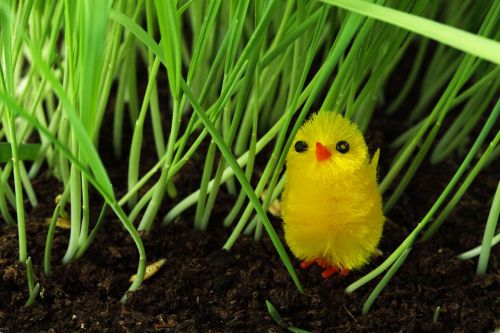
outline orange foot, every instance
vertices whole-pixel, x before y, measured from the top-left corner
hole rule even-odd
[[[340,276],[344,277],[348,275],[349,273],[349,269],[345,268],[340,268],[335,266],[331,266],[325,259],[316,259],[308,261],[303,261],[299,264],[302,269],[306,269],[308,268],[314,264],[316,264],[324,269],[324,270],[321,274],[324,279],[326,279],[332,276],[338,272]]]

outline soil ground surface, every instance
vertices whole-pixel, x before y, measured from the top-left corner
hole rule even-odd
[[[47,229],[46,219],[52,215],[54,194],[60,192],[60,185],[49,178],[36,180],[35,187],[42,201],[38,207],[29,212],[27,227],[30,253],[33,258],[35,274],[42,287],[36,303],[27,309],[23,307],[27,297],[24,267],[18,262],[17,227],[2,224],[0,228],[0,332],[67,332],[71,331],[108,332],[281,332],[286,330],[273,321],[267,311],[265,301],[270,301],[282,316],[286,324],[316,332],[381,332],[392,331],[437,332],[486,332],[500,326],[500,273],[498,269],[499,247],[493,249],[487,275],[475,276],[476,260],[460,261],[456,255],[480,243],[491,200],[497,180],[493,166],[488,167],[467,192],[456,209],[432,241],[416,244],[407,260],[377,300],[368,315],[361,316],[362,304],[376,284],[372,282],[349,295],[344,292],[344,288],[383,261],[401,242],[430,207],[456,167],[456,163],[450,162],[438,166],[424,165],[404,197],[389,215],[380,247],[384,254],[361,272],[353,272],[346,277],[321,278],[319,268],[313,267],[306,271],[297,270],[305,289],[303,296],[296,289],[267,237],[257,244],[251,237],[243,236],[229,253],[220,249],[231,231],[220,226],[234,199],[224,194],[218,202],[208,231],[204,233],[192,231],[193,210],[189,210],[179,219],[165,228],[157,228],[150,234],[142,234],[149,263],[164,257],[168,263],[138,291],[132,294],[125,305],[118,300],[128,287],[130,275],[135,272],[138,256],[134,244],[117,219],[109,214],[102,230],[84,257],[66,266],[60,263],[66,248],[69,231],[57,229],[53,247],[53,277],[44,277],[42,260]],[[175,180],[181,197],[196,185],[187,172]],[[274,227],[283,235],[279,219],[274,219]],[[438,321],[433,323],[436,307],[440,307]],[[92,211],[95,220],[99,208],[97,204]],[[375,139],[380,139],[381,133],[373,133]],[[193,161],[188,168],[196,168]]]
[[[388,216],[380,246],[383,254],[362,270],[343,277],[322,278],[317,266],[305,271],[298,269],[298,260],[292,259],[305,290],[304,295],[298,292],[267,236],[259,243],[247,236],[242,236],[229,253],[221,249],[231,230],[221,227],[223,221],[235,199],[222,190],[206,233],[193,231],[194,208],[189,210],[173,223],[163,228],[157,227],[149,234],[142,234],[149,263],[165,258],[167,263],[123,304],[118,301],[129,285],[129,277],[136,272],[138,254],[133,242],[114,215],[108,213],[102,230],[83,258],[67,265],[61,264],[69,236],[69,230],[57,229],[53,245],[53,275],[47,278],[43,273],[43,252],[48,227],[46,220],[52,215],[55,195],[61,192],[61,185],[47,174],[39,176],[33,183],[41,202],[36,208],[28,210],[27,221],[29,252],[33,259],[35,276],[41,287],[40,295],[33,306],[26,308],[27,290],[25,270],[18,260],[17,228],[0,222],[0,332],[286,332],[289,325],[315,332],[490,332],[500,326],[500,298],[499,245],[492,251],[487,275],[475,276],[477,259],[465,261],[457,259],[458,254],[480,244],[492,197],[498,182],[498,163],[490,166],[481,173],[432,241],[416,243],[406,261],[376,301],[367,315],[360,314],[363,303],[375,286],[379,278],[350,294],[344,292],[345,287],[378,265],[391,254],[428,211],[462,160],[456,156],[437,166],[424,163],[402,198]],[[387,146],[398,133],[390,130],[401,127],[398,119],[374,118],[366,137],[371,147],[382,147],[380,174],[385,173],[394,154]],[[199,155],[192,159],[175,179],[180,199],[197,188],[204,157]],[[109,152],[105,161],[120,197],[123,193],[126,173],[124,160],[115,160]],[[266,308],[266,299],[275,306],[285,323],[280,326],[273,321]],[[96,220],[101,205],[96,199],[91,208],[92,221]],[[280,220],[275,217],[272,221],[281,238],[283,233]],[[154,163],[152,143],[145,142],[145,157],[149,152]],[[160,216],[175,204],[175,200],[166,200]],[[101,151],[109,151],[109,144],[104,137]],[[432,321],[439,306],[438,321]],[[146,170],[150,162],[141,166]]]

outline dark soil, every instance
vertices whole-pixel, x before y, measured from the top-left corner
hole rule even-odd
[[[18,260],[17,229],[0,221],[0,332],[267,332],[285,332],[286,328],[272,321],[264,301],[269,300],[282,316],[286,325],[317,332],[490,332],[500,326],[500,274],[498,265],[500,246],[495,247],[492,251],[487,275],[475,276],[477,259],[461,262],[456,255],[480,244],[492,197],[498,182],[498,165],[491,165],[481,173],[432,241],[416,244],[406,261],[376,301],[368,314],[364,316],[360,312],[364,302],[380,278],[348,295],[344,291],[345,287],[382,263],[411,231],[429,209],[455,171],[460,159],[455,157],[439,166],[423,165],[403,197],[389,215],[380,247],[384,254],[367,267],[344,278],[336,277],[324,280],[317,267],[297,272],[306,292],[302,295],[297,291],[268,238],[258,243],[247,237],[241,237],[230,253],[220,249],[231,232],[220,225],[235,199],[223,192],[211,220],[208,232],[193,232],[193,209],[188,211],[172,224],[142,236],[148,255],[148,264],[165,257],[167,263],[122,305],[119,300],[129,285],[129,277],[135,273],[138,257],[134,244],[117,219],[110,213],[100,233],[84,257],[76,262],[66,265],[61,264],[69,236],[68,230],[57,229],[53,246],[53,275],[47,278],[43,273],[43,254],[47,228],[46,219],[52,215],[55,195],[61,191],[60,185],[47,175],[36,180],[34,185],[41,201],[38,207],[29,211],[27,227],[30,253],[41,292],[35,304],[25,309],[27,290],[25,270]],[[386,146],[397,134],[388,130],[400,127],[396,117],[389,123],[375,118],[367,139],[373,147],[382,146],[381,173],[387,172],[392,153]],[[175,180],[181,198],[198,186],[202,155],[192,160]],[[123,162],[108,157],[107,164],[114,184],[120,186],[123,178]],[[99,202],[92,206],[93,222],[99,212]],[[154,161],[152,142],[146,142],[145,146]],[[282,235],[280,220],[273,219],[274,227]],[[162,209],[162,214],[174,204],[169,200]],[[433,315],[440,306],[438,321],[433,323]]]
[[[47,228],[45,219],[52,214],[54,193],[58,193],[59,185],[49,178],[34,182],[42,203],[29,213],[28,226],[29,249],[33,258],[36,277],[43,288],[34,306],[23,308],[27,295],[24,267],[18,262],[16,227],[0,225],[0,332],[67,332],[71,331],[108,332],[241,332],[284,331],[268,314],[265,301],[269,300],[278,309],[286,324],[313,331],[366,332],[404,331],[425,332],[486,332],[500,326],[500,303],[499,299],[500,275],[498,268],[499,247],[493,249],[487,276],[475,276],[476,260],[460,261],[456,255],[479,244],[498,177],[493,165],[484,171],[462,199],[457,210],[452,214],[432,242],[416,244],[406,262],[377,300],[368,315],[362,316],[360,311],[363,303],[375,285],[374,281],[349,295],[344,292],[344,288],[380,263],[397,247],[432,204],[456,167],[455,163],[449,162],[436,167],[424,165],[408,192],[388,217],[381,246],[384,255],[360,272],[354,272],[346,278],[335,277],[327,280],[321,279],[318,268],[298,272],[305,289],[303,296],[297,291],[268,239],[258,243],[247,237],[242,237],[231,252],[220,250],[230,231],[219,226],[232,202],[228,195],[217,205],[208,233],[194,232],[192,228],[193,212],[189,211],[169,227],[155,229],[152,234],[142,235],[150,262],[163,258],[167,259],[166,265],[137,292],[132,294],[125,305],[118,300],[129,285],[128,279],[136,270],[137,252],[133,243],[116,218],[109,216],[102,231],[85,256],[79,261],[66,265],[60,264],[69,234],[67,230],[57,229],[53,250],[53,277],[44,277],[42,261]],[[189,177],[182,176],[176,180],[181,192],[189,192],[181,183],[188,183]],[[433,324],[433,315],[439,305],[440,311],[438,321]],[[379,141],[385,134],[374,132],[371,139]],[[279,220],[274,220],[275,228],[281,232]],[[92,215],[99,213],[96,205]]]

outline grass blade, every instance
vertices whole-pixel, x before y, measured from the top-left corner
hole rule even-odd
[[[214,125],[209,119],[205,112],[198,103],[184,80],[182,80],[181,83],[182,89],[191,103],[197,115],[203,123],[217,145],[218,146],[226,161],[233,170],[242,187],[249,198],[266,229],[273,244],[299,291],[303,292],[302,286],[295,271],[288,255],[284,247],[269,220],[266,213],[262,207],[253,189],[245,176],[244,172],[225,143],[221,135],[216,129]]]
[[[485,274],[488,264],[491,249],[493,241],[493,236],[495,232],[500,213],[500,182],[499,182],[488,217],[484,233],[481,249],[480,255],[477,268],[477,274]]]
[[[323,2],[340,7],[365,16],[371,17],[408,30],[450,46],[494,63],[500,65],[500,43],[494,40],[483,37],[422,17],[406,13],[401,11],[360,0],[320,0]],[[500,2],[495,1],[490,10],[494,11],[497,18],[500,13]]]
[[[33,43],[29,43],[34,65],[52,86],[58,96],[69,119],[73,130],[79,141],[79,147],[85,159],[97,180],[101,185],[102,190],[106,193],[108,197],[114,197],[114,193],[112,185],[103,164],[91,139],[80,120],[64,89],[48,66],[44,62],[39,51]]]
[[[40,150],[41,144],[20,144],[18,147],[18,156],[19,160],[25,160],[34,161],[38,156]],[[12,151],[10,143],[0,142],[0,163],[6,163],[12,159]]]
[[[375,301],[376,299],[402,264],[406,259],[412,248],[407,248],[390,268],[385,275],[377,285],[364,303],[362,311],[363,315],[366,315]]]

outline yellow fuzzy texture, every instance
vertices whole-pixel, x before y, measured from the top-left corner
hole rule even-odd
[[[359,268],[366,264],[380,241],[384,220],[380,193],[378,189],[376,173],[379,151],[374,156],[371,162],[365,140],[356,125],[339,114],[327,111],[320,111],[304,124],[297,134],[287,155],[287,176],[285,188],[282,197],[282,214],[286,241],[294,255],[301,260],[308,261],[322,259],[333,267],[350,270]],[[329,159],[321,161],[316,160],[316,141],[325,146],[332,154]],[[349,151],[343,155],[335,149],[338,141],[346,141],[349,145]],[[308,147],[306,151],[296,152],[294,146],[297,141],[305,141]]]

